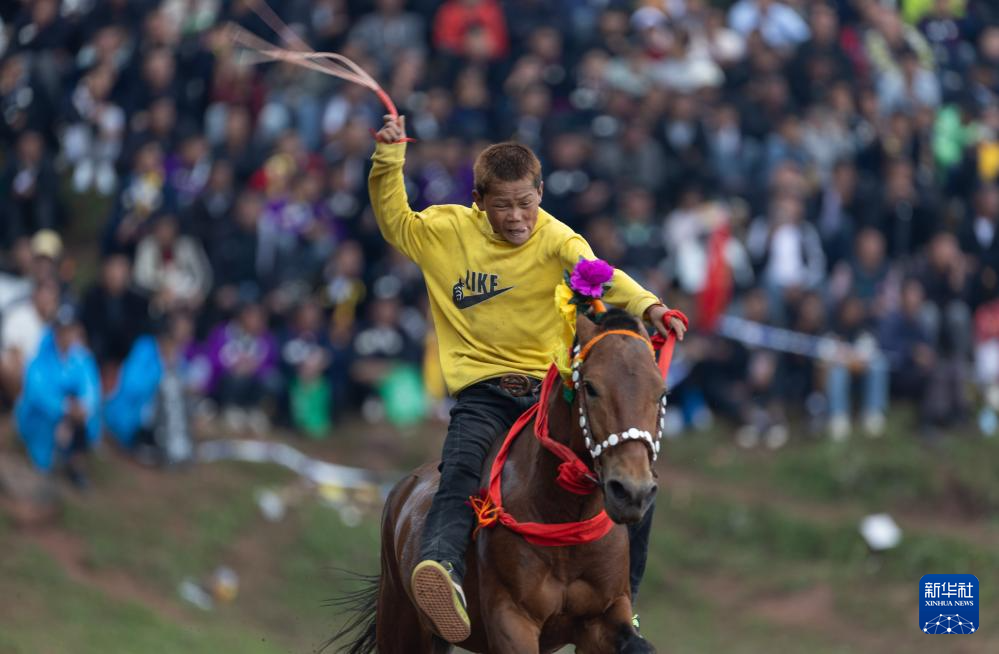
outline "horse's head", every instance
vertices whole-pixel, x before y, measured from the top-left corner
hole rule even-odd
[[[623,311],[612,310],[602,316],[599,325],[582,315],[577,318],[577,334],[580,347],[574,369],[577,415],[582,429],[574,448],[587,450],[592,457],[602,485],[607,513],[615,522],[629,524],[639,521],[650,506],[658,489],[653,463],[658,453],[665,387],[641,323]]]

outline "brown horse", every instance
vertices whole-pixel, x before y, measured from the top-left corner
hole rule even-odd
[[[520,522],[558,523],[585,520],[604,510],[617,525],[605,536],[590,544],[554,547],[536,547],[502,526],[482,530],[470,548],[464,585],[473,634],[459,646],[473,652],[524,654],[553,652],[570,643],[582,654],[655,652],[654,648],[634,631],[628,575],[629,553],[626,525],[639,521],[650,505],[657,489],[653,462],[658,446],[650,434],[659,434],[664,385],[640,323],[623,312],[610,311],[596,324],[581,314],[577,333],[585,354],[572,404],[564,400],[560,385],[549,399],[548,424],[552,438],[570,447],[583,461],[592,461],[600,482],[599,491],[588,495],[572,494],[555,484],[559,461],[533,437],[533,423],[513,444],[502,474],[504,508]],[[418,560],[421,529],[439,480],[436,464],[427,464],[398,483],[389,495],[383,514],[381,572],[376,586],[355,596],[358,617],[331,641],[355,638],[339,651],[361,654],[376,651],[382,654],[434,654],[452,651],[449,644],[436,637],[412,601],[409,576]],[[484,480],[499,449],[500,438],[487,459]],[[595,338],[592,349],[584,346]]]

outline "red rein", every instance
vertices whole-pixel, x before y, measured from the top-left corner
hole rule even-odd
[[[523,537],[531,544],[544,547],[586,544],[600,539],[612,529],[614,524],[604,510],[586,521],[550,524],[518,521],[502,507],[502,470],[514,441],[533,418],[535,425],[534,434],[541,444],[562,461],[556,481],[561,488],[576,494],[585,495],[594,492],[598,487],[596,476],[587,464],[568,447],[552,439],[549,434],[548,415],[551,394],[561,383],[558,367],[552,365],[543,382],[539,401],[524,413],[510,429],[491,467],[488,487],[480,497],[471,497],[469,503],[477,517],[476,536],[480,529],[492,527],[498,523]],[[654,349],[659,352],[658,365],[665,381],[677,336],[671,332],[666,338],[657,334],[652,340]],[[669,311],[664,318],[665,322],[674,317],[687,325],[687,318],[680,311]]]

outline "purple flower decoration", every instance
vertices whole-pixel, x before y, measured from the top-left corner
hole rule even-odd
[[[610,281],[614,272],[613,266],[600,259],[589,260],[581,259],[575,267],[570,277],[569,284],[572,289],[582,295],[593,298],[601,298],[604,292],[604,285]]]

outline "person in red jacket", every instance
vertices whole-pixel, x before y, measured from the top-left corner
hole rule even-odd
[[[433,27],[433,40],[435,48],[453,55],[477,59],[494,60],[506,56],[509,48],[509,41],[506,23],[500,3],[495,0],[449,0],[441,6],[435,17]]]

